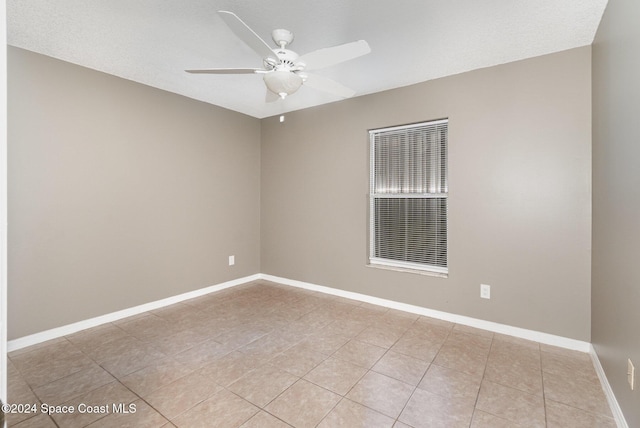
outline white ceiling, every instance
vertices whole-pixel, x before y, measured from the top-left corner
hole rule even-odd
[[[301,55],[313,50],[362,39],[368,42],[373,51],[368,55],[339,65],[313,72],[333,79],[355,90],[357,96],[377,92],[467,71],[591,44],[608,0],[242,0],[7,0],[7,38],[9,44],[260,118],[331,102],[337,98],[304,86],[296,93],[277,103],[264,103],[265,87],[260,75],[189,75],[183,69],[231,67],[262,67],[262,59],[235,36],[217,14],[218,9],[233,11],[266,41],[271,44],[271,29],[280,28],[292,30],[296,36],[290,48]]]

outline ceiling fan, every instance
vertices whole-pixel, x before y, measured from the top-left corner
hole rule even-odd
[[[304,84],[310,87],[345,98],[353,96],[356,92],[333,80],[314,74],[308,73],[307,70],[313,70],[327,67],[368,54],[371,50],[367,42],[362,40],[317,50],[301,56],[286,48],[293,40],[293,33],[284,29],[277,29],[272,32],[272,38],[278,47],[273,49],[234,13],[227,11],[219,11],[221,18],[237,36],[263,58],[263,68],[224,68],[193,70],[184,70],[190,73],[203,74],[262,74],[267,90],[266,102],[276,101],[294,93]]]

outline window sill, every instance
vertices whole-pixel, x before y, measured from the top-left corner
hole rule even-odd
[[[448,278],[448,273],[443,273],[424,270],[406,268],[379,264],[370,263],[365,265],[366,267],[385,270],[408,273],[416,274],[426,276],[436,277],[443,278]]]

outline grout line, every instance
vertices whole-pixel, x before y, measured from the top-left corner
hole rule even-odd
[[[399,310],[406,312],[451,322],[457,324],[469,326],[488,331],[507,335],[587,353],[589,349],[589,343],[583,341],[541,332],[498,323],[445,312],[395,301],[329,287],[265,274],[258,274],[261,279],[281,284],[341,297],[348,299]]]
[[[348,399],[346,396],[362,379],[366,375],[371,372],[378,373],[372,369],[384,356],[388,354],[397,343],[404,338],[407,334],[416,324],[421,317],[417,317],[413,321],[393,343],[392,345],[388,347],[384,346],[385,350],[383,354],[374,362],[372,366],[368,368],[364,375],[359,378],[349,389],[344,395],[337,394],[341,399],[332,407],[322,419],[323,421],[343,400]],[[398,416],[395,420],[398,421],[402,413],[417,390],[419,385],[425,377],[429,370],[434,364],[434,362],[444,346],[454,333],[456,324],[454,324],[449,328],[448,328],[446,336],[444,340],[440,345],[436,353],[429,363],[425,371],[409,396]],[[121,382],[121,380],[101,365],[93,358],[88,355],[66,336],[63,336],[61,339],[71,346],[97,365],[114,378],[115,382],[117,382],[128,390],[132,392],[134,396],[146,403],[150,407],[155,410],[168,421],[172,421],[152,406],[138,394],[133,391],[127,386]],[[486,378],[487,365],[492,351],[497,343],[495,335],[491,335],[491,342],[486,357],[480,385],[474,406],[474,413],[477,404],[482,384]],[[537,346],[538,355],[540,359],[540,374],[542,378],[542,395],[545,414],[545,422],[547,418],[547,414],[545,394],[544,383],[544,372],[542,362],[542,354],[543,352],[539,343]],[[320,354],[324,357],[324,361],[334,355],[347,344],[353,341],[361,341],[357,339],[358,335],[359,335],[372,325],[370,325],[360,330],[357,334],[348,336],[347,342],[339,347],[326,357],[326,354],[318,352]],[[255,406],[269,414],[264,408],[265,407],[276,399],[286,391],[293,385],[299,381],[304,380],[324,389],[336,394],[335,392],[331,391],[324,387],[316,384],[304,378],[306,374],[301,377],[296,376],[297,380],[274,398],[263,407]],[[295,319],[298,320],[310,313],[321,309],[327,305],[321,303],[313,306],[310,311]],[[333,324],[338,322],[337,319],[336,321],[332,321],[318,329],[314,329],[312,334],[319,333],[326,329]],[[247,344],[242,345],[235,349],[237,350],[254,342],[265,336],[270,334],[279,329],[273,327],[269,332],[262,336],[255,339]],[[278,355],[290,349],[306,339],[310,335],[306,335],[305,338],[301,339],[282,351],[278,353]],[[197,403],[192,407],[179,414],[182,414],[210,398],[216,394],[212,394]],[[591,356],[592,362],[594,365],[599,378],[600,374],[597,369],[596,362],[592,353]],[[112,324],[113,326],[125,332],[129,336],[136,338],[116,324]],[[377,410],[365,405],[361,403],[357,403],[378,413],[382,413]],[[127,375],[143,370],[150,366],[146,366],[133,371]],[[390,376],[380,373],[380,374],[404,383],[407,383],[392,376]],[[28,383],[27,385],[35,397],[40,401],[36,394],[35,394],[31,387]],[[474,335],[471,333],[462,331],[458,334],[469,335]],[[79,397],[105,385],[100,385],[100,386],[82,394]],[[142,342],[148,344],[152,342],[141,339],[137,339]],[[221,385],[223,389],[227,390],[237,396],[234,392],[227,389],[227,387]],[[20,370],[13,364],[19,375],[22,377]],[[361,306],[356,305],[349,310],[352,311]],[[219,356],[220,359],[234,350],[231,350],[226,354]],[[301,299],[296,299],[295,303],[305,298],[303,297],[299,298]],[[380,346],[373,344],[366,342],[362,342],[374,346]],[[319,364],[308,371],[307,374],[318,366]],[[166,354],[165,357],[173,358],[175,355],[168,356]],[[400,354],[415,358],[417,358],[412,356],[401,353]],[[201,369],[203,367],[191,371],[191,373]],[[513,386],[503,385],[519,390],[519,388],[511,387]],[[215,338],[211,338],[207,340],[213,340],[215,343]],[[64,377],[70,376],[75,373],[71,373]],[[58,425],[54,419],[54,423],[57,427]],[[248,402],[250,402],[242,397],[239,397]],[[273,416],[280,420],[276,415],[271,415]],[[255,414],[248,419],[254,418]],[[291,323],[294,321],[287,321],[287,323]],[[185,348],[184,351],[185,351],[191,348]],[[25,354],[31,352],[27,350]],[[473,412],[471,418],[473,422]],[[384,313],[380,316],[384,317]],[[158,315],[154,315],[164,319]],[[600,379],[601,383],[602,385],[602,379]],[[103,419],[101,417],[97,420]],[[269,364],[267,362],[263,364]],[[614,420],[615,418],[615,412],[614,414]],[[504,418],[501,415],[500,418]],[[111,342],[109,341],[104,343]],[[197,344],[193,346],[199,345]],[[102,417],[108,416],[106,415]]]

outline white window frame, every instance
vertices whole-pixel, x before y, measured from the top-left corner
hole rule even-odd
[[[448,118],[439,120],[429,121],[406,125],[370,130],[370,179],[369,202],[369,266],[384,267],[401,270],[416,271],[420,273],[428,273],[446,277],[448,273],[448,265],[447,256],[445,255],[444,266],[441,259],[438,265],[420,263],[404,260],[376,257],[376,211],[375,206],[376,200],[383,198],[419,198],[423,199],[432,198],[441,198],[445,200],[445,213],[448,208],[448,153]],[[394,189],[381,192],[376,187],[376,161],[375,144],[376,136],[395,132],[399,134],[412,130],[416,133],[416,128],[444,127],[447,133],[444,147],[440,148],[441,152],[436,155],[432,154],[428,163],[441,162],[443,166],[438,167],[440,174],[444,174],[444,185],[439,185],[440,189],[429,189],[429,191],[416,193],[411,191]],[[448,220],[448,212],[444,216],[445,227],[444,232],[440,231],[436,234],[440,237],[444,236],[445,254],[448,254],[447,226]],[[431,173],[423,164],[421,173],[427,175]]]

